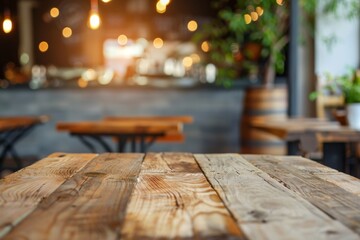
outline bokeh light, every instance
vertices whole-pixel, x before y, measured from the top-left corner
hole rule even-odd
[[[58,8],[54,7],[50,9],[50,16],[53,18],[57,18],[59,16],[60,12]]]
[[[65,27],[64,29],[63,27],[62,33],[63,37],[68,38],[72,36],[72,29],[69,27]]]
[[[3,31],[6,33],[10,33],[12,30],[12,22],[10,18],[5,18],[3,22]]]
[[[256,12],[251,12],[251,17],[252,21],[257,21],[259,17],[258,13]]]
[[[190,68],[193,64],[193,59],[191,57],[187,56],[188,57],[184,57],[182,61],[183,64],[185,68]]]
[[[262,16],[264,12],[263,8],[259,7],[256,7],[256,11],[260,17],[261,16]]]
[[[166,6],[167,5],[163,4],[159,1],[158,3],[157,1],[156,7],[156,11],[161,14],[166,12]]]
[[[94,30],[98,29],[101,23],[100,17],[97,11],[91,11],[90,17],[89,20],[89,24],[90,28]]]
[[[38,47],[40,51],[40,52],[44,52],[48,51],[49,46],[47,42],[45,41],[41,41],[43,42],[40,42]]]
[[[245,14],[244,17],[245,22],[246,24],[250,24],[252,20],[251,16],[249,14]]]
[[[194,20],[192,20],[188,22],[187,27],[189,31],[193,32],[197,30],[198,26],[197,22]]]
[[[118,36],[117,40],[119,44],[124,46],[125,45],[127,44],[128,40],[127,36],[123,34],[122,34]]]
[[[155,38],[153,42],[153,46],[156,48],[162,48],[164,43],[162,39],[160,38]]]
[[[203,41],[205,42],[202,42],[201,47],[202,51],[205,52],[209,52],[210,48],[210,46],[208,42],[207,41]]]

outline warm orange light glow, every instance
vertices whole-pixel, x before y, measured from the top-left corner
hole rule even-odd
[[[153,42],[153,46],[156,48],[162,48],[164,43],[162,39],[160,38],[155,38]]]
[[[182,62],[184,67],[186,68],[190,68],[193,64],[193,59],[190,57],[186,57],[184,58],[183,58]]]
[[[69,27],[65,27],[64,29],[63,27],[62,33],[63,37],[68,38],[72,36],[72,29]]]
[[[101,23],[100,17],[97,11],[91,11],[89,19],[89,24],[90,28],[94,30],[99,28]]]
[[[202,42],[201,47],[202,51],[207,52],[210,50],[210,46],[208,42],[207,41],[203,41],[205,42]]]
[[[111,0],[102,0],[102,2],[106,3],[111,2]]]
[[[259,17],[258,13],[256,12],[251,12],[251,17],[252,21],[257,21]]]
[[[264,12],[263,8],[259,7],[256,7],[256,11],[260,17],[261,16],[262,16]]]
[[[276,0],[277,4],[279,5],[283,5],[283,0]]]
[[[3,31],[6,33],[10,33],[12,30],[12,22],[10,18],[6,17],[3,22]]]
[[[197,22],[194,20],[192,20],[188,22],[187,27],[189,31],[193,32],[197,30],[198,26]]]
[[[51,8],[50,12],[50,16],[54,18],[58,17],[60,13],[58,8],[54,7],[52,8]]]
[[[42,52],[46,52],[48,50],[49,46],[47,42],[45,41],[43,41],[39,43],[39,47],[38,45],[40,51]]]
[[[250,24],[252,20],[251,16],[249,14],[245,14],[244,17],[245,22],[246,24]]]
[[[201,60],[199,55],[195,53],[191,54],[190,56],[192,59],[194,63],[199,63],[200,61]]]
[[[88,85],[88,81],[84,80],[83,78],[79,78],[78,81],[78,86],[81,88],[86,88]]]
[[[159,0],[160,3],[166,6],[170,3],[170,0]]]
[[[159,1],[158,3],[157,1],[156,7],[156,11],[161,14],[166,12],[166,6],[167,5],[163,4]]]
[[[128,41],[128,40],[127,36],[122,34],[123,35],[118,36],[118,39],[117,40],[120,45],[126,45]]]

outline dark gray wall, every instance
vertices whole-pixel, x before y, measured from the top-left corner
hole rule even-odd
[[[21,115],[40,115],[45,114],[51,116],[51,121],[44,125],[39,126],[16,146],[17,151],[22,155],[29,155],[41,158],[53,152],[88,152],[87,148],[82,145],[79,140],[64,133],[60,133],[55,130],[55,124],[59,121],[96,120],[108,115],[192,115],[196,121],[192,124],[184,126],[186,141],[182,144],[154,144],[149,151],[184,151],[198,153],[239,152],[239,122],[242,105],[243,91],[236,89],[227,90],[223,89],[190,89],[185,90],[169,89],[131,89],[53,89],[32,91],[24,89],[0,90],[0,116]]]

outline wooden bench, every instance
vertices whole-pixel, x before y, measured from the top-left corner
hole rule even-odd
[[[19,141],[24,137],[36,126],[44,123],[50,120],[48,116],[43,115],[41,116],[18,116],[4,117],[0,117],[0,147],[2,150],[0,154],[0,172],[3,168],[3,163],[8,154],[10,155],[17,165],[18,169],[22,168],[22,163],[20,158],[15,150],[15,144]]]
[[[125,146],[129,141],[131,144],[131,151],[136,152],[139,147],[141,152],[146,152],[149,146],[160,138],[166,138],[174,140],[179,138],[180,132],[182,135],[182,122],[172,120],[170,121],[160,121],[143,119],[137,120],[105,120],[89,122],[90,121],[68,122],[59,122],[57,125],[57,131],[64,131],[68,132],[72,135],[77,136],[91,151],[96,152],[96,150],[89,140],[90,138],[96,141],[108,152],[112,152],[111,147],[101,138],[108,136],[112,137],[113,139],[117,139],[117,152],[125,152]]]
[[[184,115],[185,116],[108,116],[104,118],[104,121],[117,122],[136,122],[140,123],[157,122],[167,122],[167,123],[171,122],[184,124],[188,124],[193,123],[193,117]],[[165,143],[171,142],[169,143],[180,143],[184,141],[185,140],[185,136],[183,132],[183,128],[182,127],[175,131],[170,131],[166,133],[166,135],[158,137],[155,141]],[[145,141],[149,142],[152,140],[148,137]],[[118,138],[114,138],[115,141],[118,141]],[[139,139],[136,140],[139,141]]]
[[[217,154],[163,153],[133,154],[77,154],[55,153],[18,172],[12,174],[0,181],[0,239],[75,239],[80,240],[103,239],[242,239],[246,240],[269,239],[287,240],[294,239],[360,239],[360,180],[301,157],[260,155]]]

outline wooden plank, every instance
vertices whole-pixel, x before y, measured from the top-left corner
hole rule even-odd
[[[12,231],[6,235],[4,239],[116,239],[119,235],[119,230],[124,216],[127,203],[136,181],[140,169],[143,156],[142,154],[102,154],[94,159],[78,173],[63,184],[54,192],[48,197],[43,200],[35,210]]]
[[[148,153],[145,158],[142,167],[142,174],[147,173],[173,173],[177,172],[188,173],[203,173],[194,159],[193,154],[189,153]]]
[[[102,121],[100,122],[61,122],[57,124],[57,130],[62,131],[68,131],[72,133],[85,134],[100,134],[107,135],[123,134],[130,133],[128,134],[137,133],[160,133],[170,131],[179,131],[183,128],[181,124],[173,123],[163,123],[159,122],[147,123],[146,124],[142,123],[138,124],[136,123],[132,123],[108,122]]]
[[[312,239],[327,239],[334,236],[334,239],[357,239],[359,236],[338,222],[333,220],[328,216],[298,195],[271,177],[263,171],[255,167],[239,155],[235,154],[209,155],[200,155],[196,154],[195,157],[204,173],[227,207],[230,210],[245,234],[256,239],[289,239],[289,234],[283,234],[284,230],[292,229],[291,239],[304,239],[306,235]],[[316,227],[323,224],[330,226],[334,231],[321,231]],[[267,232],[269,229],[273,229],[272,236]]]
[[[106,121],[120,121],[124,122],[135,121],[142,121],[146,122],[153,121],[174,122],[188,123],[192,123],[193,121],[193,117],[191,116],[185,115],[181,115],[175,116],[177,115],[174,115],[170,116],[108,116],[103,119]]]
[[[41,200],[47,197],[61,185],[65,181],[72,176],[88,163],[92,159],[97,155],[95,154],[73,154],[55,153],[31,165],[0,180],[0,237],[7,233],[33,211]]]
[[[321,164],[314,161],[309,161],[308,159],[299,157],[293,157],[289,156],[282,164],[287,164],[298,171],[307,173],[314,176],[336,185],[343,189],[356,195],[360,196],[360,183],[359,179],[331,168],[325,166]],[[250,161],[253,159],[251,157]]]
[[[185,167],[189,165],[189,171],[193,171],[193,166],[197,165],[191,154],[177,154],[148,154],[143,162],[145,166],[142,170],[137,184],[131,198],[127,211],[125,223],[122,230],[121,239],[246,239],[242,233],[216,193],[211,187],[202,173],[185,173]]]
[[[306,169],[294,168],[292,162],[309,162],[312,160],[298,159],[294,161],[294,157],[275,157],[263,156],[261,157],[251,156],[244,157],[259,168],[266,172],[271,173],[272,177],[283,184],[287,188],[304,198],[333,218],[342,223],[360,235],[360,196],[346,190],[341,187],[323,179],[313,174]],[[358,192],[359,189],[353,191]]]

